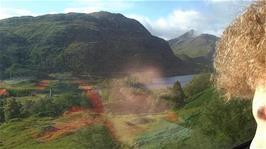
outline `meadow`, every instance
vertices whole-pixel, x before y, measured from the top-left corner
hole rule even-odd
[[[7,94],[3,94],[0,99],[0,148],[7,149],[13,148],[18,149],[28,149],[33,148],[70,149],[95,148],[99,149],[114,148],[141,148],[145,149],[174,148],[229,148],[239,144],[252,138],[255,130],[255,123],[251,113],[251,101],[235,100],[225,102],[223,95],[216,90],[212,85],[209,74],[202,74],[196,76],[186,85],[182,88],[178,82],[172,87],[164,89],[149,89],[137,78],[131,77],[111,79],[87,79],[65,78],[61,79],[55,78],[47,80],[25,79],[5,80],[0,83],[1,90],[6,90]]]

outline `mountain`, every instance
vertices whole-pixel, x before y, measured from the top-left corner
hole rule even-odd
[[[83,74],[87,74],[101,76],[107,76],[126,73],[127,69],[142,69],[151,66],[159,68],[167,75],[176,74],[185,74],[197,72],[193,64],[185,62],[175,56],[171,49],[166,41],[154,36],[141,24],[136,20],[127,18],[123,15],[106,12],[97,12],[88,14],[80,13],[56,14],[52,14],[34,17],[30,16],[16,17],[0,20],[0,76],[7,77],[34,75],[46,75],[50,73],[65,72],[71,72],[78,75]]]
[[[219,38],[213,35],[208,34],[204,34],[196,35],[194,30],[191,30],[176,38],[172,39],[168,41],[170,46],[175,54],[180,58],[183,59],[188,59],[196,61],[211,61],[215,50],[215,46],[217,41],[219,40]]]

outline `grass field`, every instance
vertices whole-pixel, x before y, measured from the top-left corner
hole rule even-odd
[[[53,116],[33,115],[26,117],[15,118],[0,124],[0,149],[83,149],[91,148],[94,149],[118,148],[125,149],[133,148],[142,149],[151,149],[194,148],[201,149],[222,148],[232,146],[232,139],[237,143],[250,137],[250,134],[244,132],[251,132],[254,130],[247,127],[241,126],[241,130],[234,133],[243,137],[238,140],[234,140],[234,136],[230,137],[232,131],[237,128],[238,120],[249,120],[247,116],[243,115],[241,109],[248,110],[248,104],[234,103],[223,106],[220,96],[214,88],[208,88],[185,100],[186,104],[182,107],[165,111],[140,113],[129,113],[106,111],[102,113],[96,113],[92,111],[91,107],[79,107],[75,106],[68,109],[59,115]],[[36,90],[40,90],[40,88],[36,88],[36,84],[42,84],[41,89],[47,92],[37,92],[33,94],[16,97],[1,98],[0,100],[14,98],[23,105],[30,101],[37,101],[49,97],[49,88],[52,88],[53,94],[53,101],[58,104],[68,105],[75,102],[82,93],[79,89],[79,83],[88,84],[86,81],[77,81],[61,80],[45,81],[41,83],[29,81],[9,80],[1,83],[1,88],[16,89],[30,88]],[[205,123],[212,131],[212,137],[203,133]],[[232,122],[232,126],[227,123],[227,119],[233,117],[239,118]],[[100,93],[102,84],[98,86],[94,84],[92,89],[96,88]],[[104,99],[102,105],[111,104],[110,100]],[[160,91],[154,91],[155,97],[159,97]],[[133,105],[127,103],[125,106],[129,107]],[[210,118],[219,117],[214,121]],[[129,97],[144,97],[132,95]],[[221,127],[215,126],[218,125],[220,120]],[[223,146],[218,143],[214,141],[220,141]],[[141,104],[141,98],[137,104]],[[103,88],[105,93],[107,88]],[[214,105],[216,109],[211,109]],[[39,105],[41,107],[46,105]],[[246,126],[253,126],[249,124]],[[227,134],[222,132],[229,132]],[[218,110],[215,112],[211,111]]]

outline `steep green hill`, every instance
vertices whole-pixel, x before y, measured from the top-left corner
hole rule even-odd
[[[0,75],[3,77],[22,76],[36,74],[40,75],[57,72],[72,72],[76,74],[105,75],[103,76],[125,73],[125,69],[142,68],[149,66],[155,66],[160,68],[167,74],[180,74],[193,73],[192,65],[183,62],[174,55],[166,41],[157,37],[151,35],[140,23],[135,20],[127,18],[120,14],[115,14],[107,12],[97,12],[88,14],[76,13],[60,14],[46,15],[34,17],[29,16],[8,18],[0,21]]]
[[[179,57],[184,59],[186,55],[187,57],[186,59],[190,58],[200,61],[200,58],[203,62],[203,59],[210,60],[211,60],[215,50],[215,45],[217,41],[219,38],[213,35],[207,34],[196,35],[194,30],[189,30],[191,31],[187,32],[179,37],[172,39],[168,41],[174,53]]]

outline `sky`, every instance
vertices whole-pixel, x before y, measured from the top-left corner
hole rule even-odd
[[[120,13],[127,17],[135,19],[142,23],[153,35],[166,39],[171,39],[179,36],[189,30],[193,29],[198,33],[207,33],[220,36],[226,27],[249,6],[252,0],[145,0],[147,1],[141,0],[0,0],[0,19],[18,16],[35,16],[47,14],[66,13],[73,12],[88,13],[100,11],[106,11],[114,13]]]

